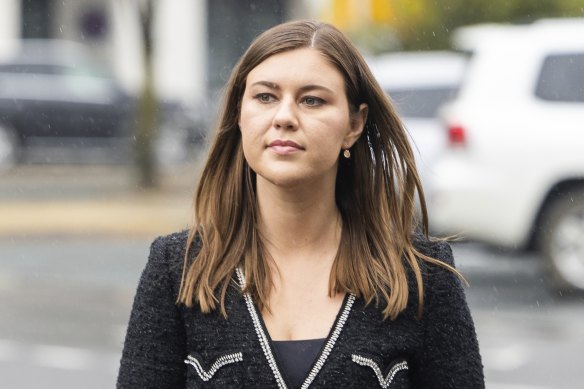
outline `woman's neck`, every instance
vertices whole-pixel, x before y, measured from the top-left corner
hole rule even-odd
[[[339,243],[342,224],[340,215],[335,201],[334,190],[334,185],[318,184],[302,188],[280,188],[259,179],[257,183],[257,193],[260,215],[260,229],[266,240],[266,246],[271,255],[276,257],[292,259],[296,258],[311,259],[311,257],[321,257],[318,253],[336,251]],[[312,252],[316,255],[306,255]]]

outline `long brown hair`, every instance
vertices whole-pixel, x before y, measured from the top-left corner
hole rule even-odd
[[[353,112],[363,103],[368,105],[368,116],[363,134],[352,147],[350,161],[340,157],[336,186],[336,202],[343,221],[341,241],[332,269],[329,284],[330,295],[340,292],[354,293],[368,302],[385,302],[383,313],[385,318],[394,318],[407,307],[409,295],[406,265],[411,268],[416,279],[419,311],[423,307],[423,285],[419,259],[448,266],[417,251],[413,243],[413,230],[419,227],[427,238],[428,230],[427,213],[423,192],[406,132],[389,99],[377,83],[359,52],[341,32],[329,24],[310,21],[294,21],[275,26],[257,37],[236,65],[226,86],[224,101],[207,159],[200,178],[195,199],[195,222],[189,234],[178,301],[190,307],[197,302],[202,312],[210,312],[219,306],[223,315],[227,316],[224,303],[226,291],[238,266],[243,268],[245,276],[245,291],[250,293],[260,308],[266,307],[272,283],[272,277],[261,234],[258,230],[258,209],[255,190],[255,175],[244,158],[238,124],[241,102],[248,73],[271,55],[300,48],[311,47],[323,54],[342,74],[350,107]],[[192,243],[198,235],[200,240],[195,260],[190,260]],[[420,213],[416,214],[416,193],[419,199]]]

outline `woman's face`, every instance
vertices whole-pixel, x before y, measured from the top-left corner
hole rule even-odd
[[[242,100],[239,124],[245,158],[258,177],[278,186],[291,187],[316,180],[335,180],[340,149],[351,147],[362,132],[367,112],[366,104],[362,104],[358,112],[351,115],[341,73],[316,49],[302,48],[271,56],[254,68],[248,75]]]

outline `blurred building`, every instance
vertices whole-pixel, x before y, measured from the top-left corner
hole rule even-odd
[[[216,97],[216,93],[224,84],[234,64],[254,37],[267,28],[289,19],[313,17],[331,22],[347,32],[364,25],[387,23],[393,12],[388,1],[384,0],[196,0],[151,0],[155,6],[154,29],[154,56],[157,93],[164,99],[180,100],[188,104],[196,104]],[[107,66],[111,68],[127,91],[135,92],[140,88],[142,80],[142,56],[139,9],[147,0],[0,0],[0,55],[18,47],[19,38],[62,39],[83,42]]]
[[[155,7],[153,33],[155,45],[154,58],[157,92],[163,98],[183,101],[188,104],[197,104],[212,96],[222,87],[233,65],[255,35],[273,25],[282,22],[291,14],[297,15],[301,7],[287,0],[254,0],[250,1],[224,0],[152,0]],[[128,91],[135,92],[140,88],[142,80],[142,54],[139,7],[145,0],[0,0],[0,57],[9,51],[17,49],[20,38],[60,39],[82,42],[107,66],[111,68]]]

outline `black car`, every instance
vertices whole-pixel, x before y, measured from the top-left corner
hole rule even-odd
[[[98,66],[80,45],[70,42],[44,40],[22,41],[21,49],[17,54],[0,63],[0,166],[10,166],[27,155],[30,150],[58,148],[64,150],[80,150],[100,148],[114,154],[122,159],[127,158],[135,127],[137,98],[125,92],[112,75]],[[169,145],[168,138],[173,138],[176,146],[184,145],[204,135],[206,125],[180,104],[160,101],[159,105],[159,132],[167,138],[165,144]],[[176,157],[176,150],[168,154]]]

